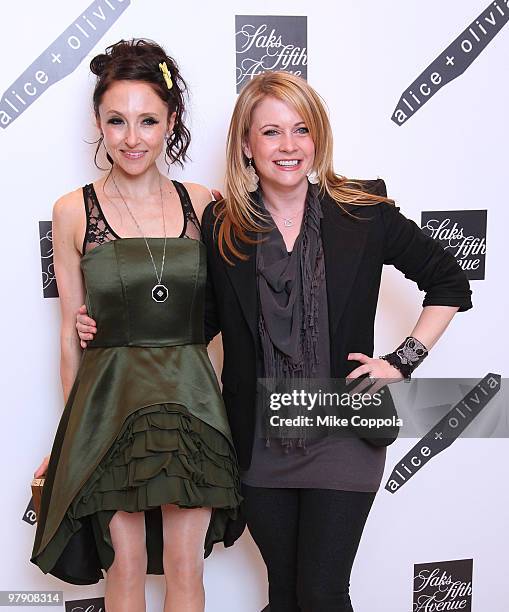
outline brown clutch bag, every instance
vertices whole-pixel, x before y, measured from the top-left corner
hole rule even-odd
[[[31,483],[31,487],[33,500],[34,509],[37,517],[39,516],[41,501],[43,486],[46,478],[34,478]]]

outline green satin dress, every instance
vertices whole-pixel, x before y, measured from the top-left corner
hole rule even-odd
[[[107,223],[91,184],[83,189],[88,221],[81,266],[86,285],[88,313],[97,321],[97,334],[85,351],[57,431],[48,468],[31,561],[43,571],[73,584],[92,584],[100,580],[115,558],[108,525],[117,509],[129,512],[145,511],[146,539],[148,558],[147,573],[163,574],[161,504],[176,504],[183,508],[212,507],[212,515],[205,542],[206,556],[215,542],[224,541],[228,522],[236,519],[241,497],[235,453],[218,384],[206,350],[204,335],[204,310],[206,271],[206,250],[201,240],[186,238],[186,229],[197,223],[187,192],[181,184],[174,182],[182,201],[185,221],[181,237],[168,239],[163,280],[170,293],[165,302],[154,302],[151,293],[156,282],[154,270],[143,238],[119,238]],[[163,239],[148,239],[156,264],[162,260]],[[87,239],[96,243],[88,250]]]

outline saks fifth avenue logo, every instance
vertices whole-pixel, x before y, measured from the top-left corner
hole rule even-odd
[[[52,221],[40,221],[39,224],[40,249],[41,259],[42,279],[43,293],[44,297],[58,297],[58,292],[55,274],[54,271],[53,254],[52,231]]]
[[[235,19],[236,33],[236,85],[238,94],[243,86],[256,75],[266,71],[284,70],[307,79],[307,18],[303,16],[255,16],[237,15]]]
[[[423,564],[415,564],[414,569],[414,581],[413,612],[427,612],[456,611],[471,612],[472,598],[472,579],[473,559],[460,560]]]
[[[453,255],[470,280],[481,280],[485,278],[486,237],[487,217],[487,210],[462,210],[460,211],[430,211],[422,212],[421,221],[421,228],[426,234],[439,241],[443,247]]]
[[[88,599],[65,601],[65,612],[105,612],[105,606],[104,597]]]

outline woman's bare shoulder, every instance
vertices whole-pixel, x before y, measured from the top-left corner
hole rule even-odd
[[[83,192],[81,187],[63,195],[55,201],[53,208],[53,220],[63,222],[71,222],[74,220],[82,219],[84,214]]]
[[[200,184],[194,183],[189,183],[187,181],[184,185],[188,192],[192,202],[193,207],[200,221],[202,217],[203,212],[207,205],[213,200],[213,196],[208,188]]]
[[[82,188],[78,188],[62,196],[55,202],[53,209],[53,234],[54,238],[57,236],[65,242],[73,245],[76,250],[81,254],[83,238],[86,228],[86,213],[84,204]]]

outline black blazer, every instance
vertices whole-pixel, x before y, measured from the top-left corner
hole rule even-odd
[[[403,272],[406,278],[412,279],[425,294],[423,305],[459,306],[461,312],[472,307],[468,279],[452,255],[444,250],[437,241],[425,235],[415,223],[402,215],[398,207],[382,202],[371,206],[347,205],[348,210],[362,220],[350,217],[327,195],[321,198],[322,214],[321,231],[325,261],[330,335],[331,377],[344,378],[360,363],[346,360],[349,352],[361,352],[372,357],[374,324],[383,264],[391,264]],[[222,373],[223,395],[240,466],[246,470],[250,465],[255,427],[256,380],[261,364],[261,350],[258,333],[258,307],[255,262],[256,245],[243,245],[243,250],[250,258],[246,261],[239,261],[233,266],[224,261],[219,253],[214,225],[213,202],[204,211],[202,222],[202,235],[207,248],[208,269],[205,332],[207,343],[221,331],[224,351],[224,363]],[[366,190],[385,196],[386,192],[384,180],[365,181]]]

